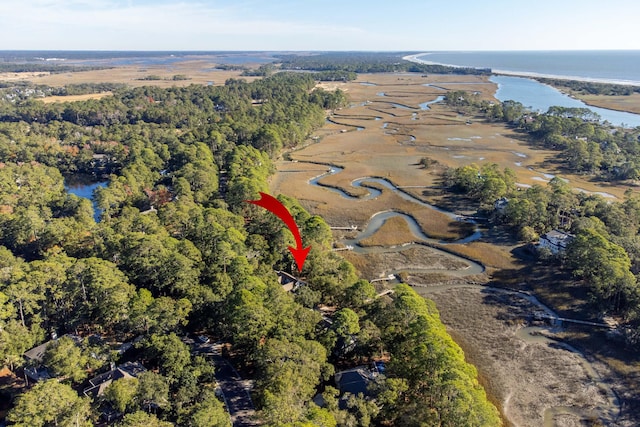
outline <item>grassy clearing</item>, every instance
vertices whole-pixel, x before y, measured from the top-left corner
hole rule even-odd
[[[79,95],[57,96],[49,96],[44,98],[38,99],[46,104],[60,102],[68,102],[83,101],[91,99],[100,99],[112,95],[112,92],[101,92],[103,93],[87,94]]]

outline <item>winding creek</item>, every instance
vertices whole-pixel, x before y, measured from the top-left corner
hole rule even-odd
[[[421,274],[435,272],[457,277],[476,275],[484,272],[485,268],[481,264],[434,246],[443,246],[454,243],[467,243],[479,239],[482,235],[477,226],[472,234],[455,242],[443,242],[427,235],[413,216],[390,209],[375,213],[369,219],[364,229],[351,239],[344,239],[341,243],[352,247],[355,252],[359,254],[400,252],[413,247],[426,246],[441,256],[448,257],[456,261],[464,263],[468,266],[457,270],[449,270],[422,268],[408,268],[385,272],[385,274],[397,274],[401,272]],[[586,420],[598,417],[604,420],[616,420],[621,414],[621,405],[618,397],[611,387],[597,372],[593,365],[580,351],[566,343],[553,339],[547,335],[558,331],[558,327],[523,327],[516,332],[516,337],[528,345],[552,345],[559,346],[575,354],[590,381],[598,387],[606,400],[606,404],[588,408],[572,406],[556,406],[545,408],[543,416],[543,427],[554,427],[556,416],[569,415]],[[309,184],[335,193],[339,196],[357,203],[379,197],[385,189],[391,191],[404,199],[423,207],[443,213],[452,219],[462,220],[458,215],[427,203],[404,191],[386,179],[374,177],[362,177],[351,182],[351,187],[367,190],[364,196],[356,196],[341,188],[323,183],[323,178],[341,173],[344,169],[333,164],[319,163],[328,167],[328,171],[309,180]],[[390,219],[398,216],[406,222],[416,240],[399,245],[387,247],[380,246],[366,247],[359,244],[362,240],[372,236]],[[526,293],[472,284],[446,284],[428,287],[429,291],[445,291],[459,287],[469,287],[491,292],[510,293],[528,301],[538,309],[555,318],[559,317],[554,311],[537,300],[535,296]],[[421,110],[427,109],[429,104],[441,101],[437,99],[420,105]],[[319,164],[314,162],[305,163]]]
[[[345,239],[341,242],[348,246],[353,246],[355,253],[377,253],[396,252],[419,246],[430,246],[432,250],[440,255],[465,263],[468,267],[462,270],[449,271],[448,274],[462,276],[484,273],[484,267],[478,263],[432,246],[437,245],[457,244],[466,243],[479,239],[481,235],[480,230],[476,227],[473,233],[466,237],[452,242],[447,242],[432,238],[424,232],[414,217],[405,213],[392,210],[378,212],[371,216],[364,229],[354,239]],[[392,191],[402,198],[426,208],[440,212],[455,220],[460,220],[459,216],[452,212],[441,209],[425,202],[402,190],[386,179],[371,177],[362,177],[351,182],[352,187],[365,189],[368,193],[362,197],[355,196],[338,187],[328,185],[320,182],[323,178],[340,173],[344,169],[337,166],[330,165],[329,171],[309,180],[310,185],[318,186],[338,194],[342,197],[356,202],[373,199],[381,195],[382,191],[378,186]],[[383,226],[385,222],[394,217],[400,217],[406,222],[411,232],[417,240],[393,247],[365,247],[359,244],[362,240],[372,236]],[[442,270],[430,269],[413,270],[411,271],[425,273],[432,272],[442,272]]]
[[[462,277],[481,274],[486,270],[481,264],[448,251],[445,246],[455,243],[467,243],[479,239],[482,235],[480,230],[476,227],[473,233],[455,242],[444,242],[433,238],[426,234],[412,215],[402,212],[390,209],[374,213],[355,237],[340,241],[346,246],[352,246],[354,251],[359,254],[400,252],[412,248],[428,248],[440,256],[447,257],[464,266],[460,269],[450,270],[409,266],[392,271],[385,271],[382,275],[403,273],[418,274],[439,273],[454,277]],[[562,330],[561,323],[554,326],[536,326],[522,327],[515,332],[515,338],[525,345],[559,347],[574,354],[590,383],[598,388],[604,400],[600,403],[593,403],[584,407],[577,405],[569,406],[561,405],[546,407],[542,415],[542,426],[547,427],[555,426],[558,418],[567,415],[578,419],[583,423],[598,417],[607,425],[612,425],[621,417],[622,409],[620,400],[609,382],[600,375],[594,363],[576,348],[554,337],[556,333]],[[334,193],[339,197],[358,203],[377,198],[385,191],[392,191],[397,195],[410,202],[442,213],[457,221],[466,220],[452,212],[441,209],[415,197],[386,179],[375,177],[364,177],[353,180],[349,185],[358,192],[351,192],[349,188],[335,186],[322,182],[326,177],[341,173],[344,169],[334,164],[299,160],[299,162],[325,166],[327,171],[309,180],[308,184]],[[468,288],[491,292],[508,294],[527,301],[537,310],[552,318],[559,318],[558,314],[538,300],[535,296],[528,293],[491,287],[477,284],[453,282],[444,284],[427,286],[416,283],[411,283],[419,293],[428,297],[431,292],[447,292],[457,288]],[[376,233],[390,218],[402,217],[415,239],[398,245],[390,246],[363,246],[360,242]],[[431,104],[442,101],[443,97],[439,97],[420,104],[418,108],[392,102],[388,103],[392,107],[417,111],[429,109]],[[382,130],[387,131],[389,124],[383,117],[375,116],[375,121],[382,121]],[[390,98],[389,93],[379,92],[377,96]],[[510,393],[503,403],[505,409],[511,396]],[[369,104],[367,102],[360,104],[352,104],[352,107]],[[373,83],[361,83],[373,86]]]

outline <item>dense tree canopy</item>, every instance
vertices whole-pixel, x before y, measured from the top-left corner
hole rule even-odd
[[[77,393],[68,385],[61,383],[56,380],[48,380],[37,384],[30,390],[19,397],[15,407],[10,412],[7,418],[14,426],[35,427],[66,425],[81,426],[91,426],[91,411],[88,399],[79,397]]]
[[[46,105],[31,99],[0,104],[0,357],[12,369],[23,363],[22,354],[52,334],[76,333],[85,339],[60,338],[47,349],[44,362],[56,379],[37,384],[19,397],[8,418],[19,425],[83,425],[97,412],[66,383],[82,391],[85,378],[123,360],[107,343],[89,343],[92,333],[113,343],[136,339],[132,355],[148,369],[135,377],[114,380],[93,406],[108,404],[120,413],[122,426],[157,425],[230,426],[221,401],[216,397],[212,363],[198,355],[181,339],[187,332],[205,333],[229,344],[235,361],[256,379],[254,398],[267,425],[367,425],[392,421],[441,420],[441,424],[500,425],[494,410],[475,381],[475,373],[440,324],[434,309],[404,288],[385,307],[374,302],[375,290],[369,282],[359,280],[353,266],[331,251],[332,233],[322,218],[308,214],[295,199],[280,196],[302,230],[305,244],[313,247],[302,273],[305,284],[296,294],[283,292],[274,270],[294,271],[288,248],[294,237],[275,216],[244,201],[256,199],[273,170],[273,160],[283,149],[296,146],[324,121],[325,109],[340,107],[346,100],[344,93],[316,89],[313,74],[280,72],[252,83],[231,79],[222,87],[112,88],[113,96],[82,102]],[[365,361],[392,348],[395,367],[372,396],[346,396],[346,410],[335,403],[338,397],[326,392],[329,404],[321,409],[310,401],[316,393],[330,389],[335,366],[355,353]],[[65,192],[65,179],[81,174],[107,183],[95,193],[100,221],[94,221],[91,202]],[[509,190],[512,185],[508,173],[487,166],[477,193],[488,199]],[[326,327],[317,305],[323,303],[337,307],[331,327]],[[429,386],[420,375],[437,380]],[[424,365],[423,371],[404,367]]]

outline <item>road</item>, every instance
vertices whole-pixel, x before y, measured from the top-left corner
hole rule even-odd
[[[257,426],[261,424],[255,420],[255,409],[250,394],[252,387],[251,381],[243,379],[228,361],[221,354],[221,344],[208,343],[208,344],[195,343],[191,340],[188,340],[194,352],[211,358],[215,367],[215,376],[234,427]]]
[[[255,409],[249,393],[251,388],[251,383],[241,378],[237,372],[226,359],[219,355],[214,355],[213,357],[216,370],[215,375],[223,394],[226,405],[231,417],[232,421],[234,427],[247,426],[255,426],[259,425],[253,418],[255,414]]]

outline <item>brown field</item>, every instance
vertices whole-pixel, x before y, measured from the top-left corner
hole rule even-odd
[[[0,81],[14,81],[29,80],[35,78],[39,78],[47,76],[51,73],[47,72],[22,72],[18,73],[12,72],[2,72],[0,75]]]
[[[101,92],[103,93],[87,94],[79,95],[57,96],[50,96],[43,98],[38,99],[46,104],[51,103],[68,102],[83,101],[91,99],[99,99],[103,98],[107,96],[111,96],[113,94],[110,92]]]
[[[128,66],[109,69],[54,74],[48,73],[6,73],[0,74],[0,80],[27,81],[37,84],[48,85],[54,87],[61,87],[68,84],[91,83],[123,83],[133,87],[148,86],[170,87],[175,86],[187,86],[191,84],[206,85],[211,81],[215,85],[223,85],[228,78],[242,78],[248,81],[254,80],[256,77],[240,77],[241,71],[213,70],[216,64],[210,61],[195,60],[174,63],[170,65],[152,66]],[[185,74],[190,80],[171,80],[173,76],[179,74]],[[148,75],[157,75],[164,80],[140,80]]]

